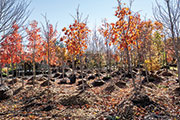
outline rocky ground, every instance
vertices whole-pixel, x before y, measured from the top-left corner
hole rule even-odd
[[[88,70],[84,71],[83,75],[84,76],[80,76],[80,72],[78,69],[75,73],[77,80],[74,84],[69,81],[75,78],[72,75],[72,70],[67,68],[65,75],[65,80],[62,79],[62,73],[57,73],[53,74],[50,83],[50,87],[48,91],[47,75],[39,75],[35,80],[35,86],[32,85],[32,78],[31,76],[23,78],[9,79],[6,81],[6,85],[0,85],[0,119],[3,120],[13,119],[16,120],[37,120],[107,120],[176,120],[180,119],[180,88],[177,79],[176,71],[170,70],[169,69],[167,73],[163,68],[155,72],[149,73],[148,81],[145,76],[145,71],[139,68],[133,69],[133,74],[136,82],[137,94],[133,88],[131,75],[125,74],[125,70],[113,70],[113,72],[109,72],[109,78],[104,70],[100,71],[100,76],[97,74],[99,70]],[[24,88],[21,87],[22,79],[26,80]],[[83,86],[81,85],[85,82],[85,91],[82,91]],[[83,77],[83,82],[81,78]]]

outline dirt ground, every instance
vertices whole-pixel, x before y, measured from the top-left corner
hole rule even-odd
[[[63,80],[55,77],[50,81],[50,86],[49,91],[47,85],[47,75],[39,75],[35,80],[35,87],[30,83],[31,76],[25,78],[25,85],[22,89],[21,85],[22,78],[18,78],[13,83],[12,79],[8,79],[6,83],[13,91],[13,96],[7,99],[0,101],[0,120],[8,120],[12,119],[17,120],[149,120],[153,119],[158,120],[180,120],[180,90],[179,85],[177,81],[176,72],[168,70],[168,74],[162,69],[154,73],[149,75],[149,80],[146,80],[146,76],[140,75],[140,69],[136,69],[134,73],[137,90],[138,91],[136,94],[132,84],[132,78],[130,78],[122,72],[116,70],[110,74],[111,78],[106,80],[106,72],[101,72],[101,76],[96,78],[96,71],[90,72],[85,72],[86,90],[82,92],[82,83],[80,78],[78,78],[75,84],[69,84],[69,81],[67,79],[67,83],[61,84],[58,81]],[[103,84],[99,86],[95,87],[92,83],[98,79],[103,80]],[[94,76],[94,78],[88,80],[89,76]],[[139,85],[142,83],[142,86]],[[80,74],[76,74],[77,76]]]

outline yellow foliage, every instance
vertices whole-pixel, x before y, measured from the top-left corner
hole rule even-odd
[[[158,56],[154,56],[150,59],[152,60],[148,59],[146,59],[145,62],[145,66],[147,67],[148,71],[155,71],[160,69],[161,65],[160,65]]]

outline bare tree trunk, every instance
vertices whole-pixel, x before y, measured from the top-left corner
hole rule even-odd
[[[74,59],[74,55],[72,55],[72,65],[73,73],[73,77],[75,74],[75,68]]]
[[[126,53],[127,57],[128,67],[128,73],[130,73],[131,66],[130,59],[129,52],[128,48],[125,48]]]
[[[64,79],[65,70],[64,72],[65,67],[64,56],[64,55],[63,56],[63,62],[62,60],[63,64],[62,62],[63,70],[63,81]]]
[[[35,46],[36,44],[34,39],[33,46],[33,81],[32,79],[33,86],[35,86],[34,82],[36,77],[36,68],[35,63],[36,65],[35,60]]]
[[[170,1],[168,0],[166,0],[168,11],[168,13],[170,21],[171,31],[173,43],[174,48],[176,56],[178,69],[178,74],[179,86],[180,84],[180,61],[178,53],[178,49],[176,45],[175,38],[174,25],[173,20],[171,19],[173,19],[171,15]]]
[[[125,48],[127,56],[128,62],[128,73],[132,74],[131,75],[134,88],[135,92],[137,92],[137,90],[135,82],[134,76],[132,72],[131,62],[130,59],[129,52],[128,48]]]
[[[36,76],[35,63],[34,59],[33,62],[33,80],[32,81],[34,87],[35,84],[34,83]]]
[[[0,68],[1,80],[1,84],[3,84],[2,71],[2,65],[0,63]]]
[[[22,84],[22,88],[24,88],[24,83],[25,71],[25,63],[23,59],[23,72],[22,76],[23,74]]]
[[[82,56],[79,56],[80,60],[80,64],[81,74],[82,83],[83,91],[85,90],[85,81],[83,79],[84,75],[83,77],[83,70],[82,66],[83,68],[82,63]]]
[[[18,72],[17,67],[18,69],[18,64],[16,62],[16,79],[18,76]]]
[[[49,87],[50,83],[50,55],[49,46],[50,48],[49,42],[49,38],[48,41],[48,89],[49,91],[50,85]],[[48,96],[49,96],[49,92],[48,91]]]
[[[9,63],[7,66],[7,79],[9,79]]]

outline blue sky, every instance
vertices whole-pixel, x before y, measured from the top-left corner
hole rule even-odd
[[[85,18],[89,14],[88,25],[91,29],[94,27],[95,23],[99,26],[104,18],[107,18],[108,22],[112,22],[116,20],[116,18],[114,15],[116,9],[114,7],[118,6],[117,5],[117,0],[32,0],[31,4],[29,8],[33,10],[28,20],[29,21],[33,20],[37,20],[39,22],[44,22],[44,18],[41,15],[46,13],[48,18],[54,26],[57,22],[58,24],[58,31],[59,31],[64,27],[66,27],[73,22],[73,19],[71,15],[75,15],[76,11],[78,5],[80,5],[80,12],[84,14],[83,15]],[[140,13],[143,17],[143,19],[145,15],[147,19],[151,18],[152,19],[153,18],[152,9],[152,5],[155,4],[155,0],[135,0],[132,7],[133,11],[140,11]],[[123,3],[128,3],[129,0],[122,0]]]

